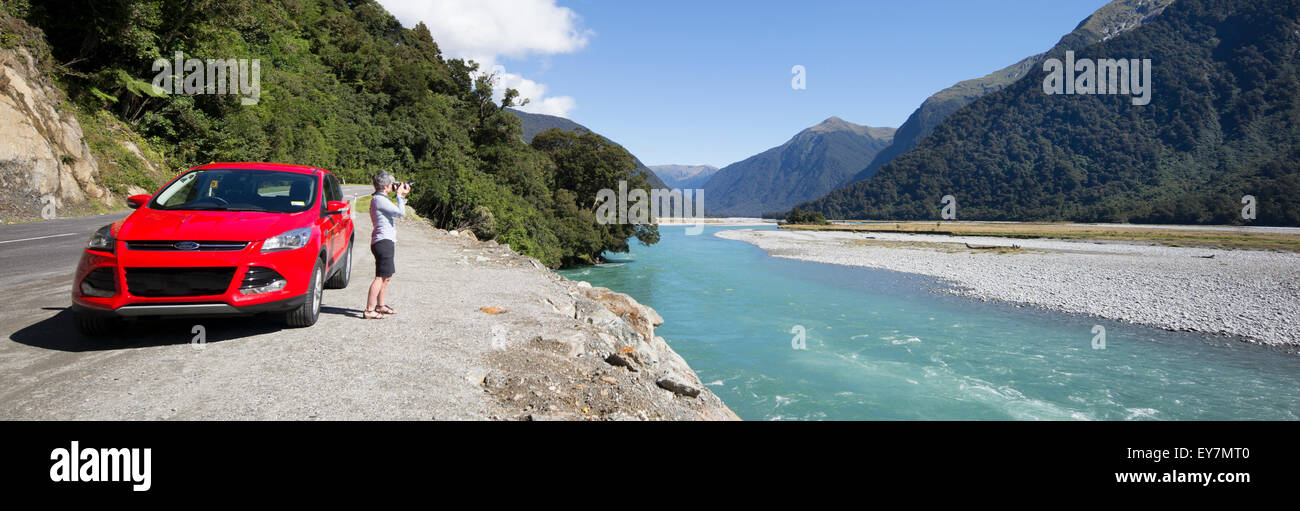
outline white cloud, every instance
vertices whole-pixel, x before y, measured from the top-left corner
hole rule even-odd
[[[570,96],[546,96],[547,86],[513,73],[506,72],[502,66],[494,66],[497,78],[494,87],[494,97],[499,102],[503,98],[505,89],[512,88],[519,91],[519,98],[526,98],[530,101],[524,106],[516,107],[527,112],[567,117],[568,112],[576,108],[576,101]]]
[[[531,101],[520,110],[551,115],[565,116],[576,107],[576,100],[567,96],[546,97],[547,86],[509,72],[497,63],[498,57],[523,58],[575,52],[585,46],[592,32],[581,27],[579,16],[568,8],[557,6],[553,0],[379,0],[382,5],[409,28],[422,21],[429,29],[444,55],[453,58],[472,59],[479,63],[481,70],[491,70],[498,75],[496,98],[500,100],[506,87],[518,89],[521,97]]]

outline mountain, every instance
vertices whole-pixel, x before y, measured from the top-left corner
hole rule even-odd
[[[671,164],[667,165],[649,166],[670,188],[679,189],[693,189],[700,188],[720,169],[709,165],[680,165]]]
[[[1046,94],[1047,72],[1038,69],[1005,89],[982,97],[947,118],[917,147],[884,166],[872,178],[838,189],[824,198],[799,206],[837,218],[938,219],[941,196],[955,195],[959,219],[1111,221],[1175,223],[1242,223],[1244,195],[1254,195],[1256,215],[1251,224],[1300,226],[1300,56],[1300,5],[1292,0],[1180,0],[1143,25],[1083,49],[1074,56],[1076,60],[1106,58],[1150,59],[1152,64],[1150,105],[1135,105],[1128,95]],[[1054,51],[1048,58],[1064,57]]]
[[[525,112],[514,108],[510,108],[506,110],[520,119],[524,133],[523,138],[525,142],[530,142],[537,134],[550,129],[558,129],[579,132],[584,131],[596,133],[580,124],[563,117]],[[647,183],[653,188],[670,188],[657,174],[633,155],[633,158],[637,172],[647,176]],[[617,146],[616,142],[609,141]]]
[[[757,216],[770,212],[783,211],[800,202],[821,196],[842,184],[892,141],[895,129],[868,127],[847,122],[837,117],[832,117],[817,125],[802,131],[783,144],[718,170],[704,185],[706,210],[710,216]]]
[[[1080,49],[1141,25],[1164,10],[1174,0],[1115,0],[1100,8],[1082,22],[1047,52],[1031,56],[983,77],[962,81],[927,98],[898,129],[892,144],[875,156],[868,166],[850,179],[849,184],[871,177],[883,166],[901,154],[915,147],[941,122],[953,113],[982,96],[1002,89],[1028,74],[1049,53]]]

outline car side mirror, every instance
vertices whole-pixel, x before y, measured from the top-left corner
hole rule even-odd
[[[142,206],[150,200],[151,196],[142,194],[138,195],[131,196],[126,199],[128,207],[132,209],[137,209]]]
[[[349,203],[344,201],[329,201],[327,204],[327,214],[342,214],[349,207]]]

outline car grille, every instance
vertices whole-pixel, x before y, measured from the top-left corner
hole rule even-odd
[[[217,295],[225,293],[229,287],[235,272],[236,267],[181,267],[177,268],[125,268],[128,291],[134,296],[147,297],[171,297]]]
[[[192,251],[238,251],[244,249],[249,242],[235,241],[185,241],[126,241],[128,250],[141,251],[179,251],[183,252]],[[192,243],[198,245],[193,248],[178,248],[176,245],[181,243]]]

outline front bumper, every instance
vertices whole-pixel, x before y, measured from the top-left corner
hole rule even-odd
[[[239,316],[270,312],[286,312],[296,309],[306,302],[308,296],[304,295],[252,305],[236,306],[225,303],[180,303],[158,304],[139,304],[127,305],[112,309],[99,308],[74,301],[71,308],[75,313],[111,317],[133,318],[142,317],[186,317],[209,316]]]
[[[73,309],[79,313],[111,315],[121,317],[242,315],[266,312],[285,312],[300,306],[307,300],[311,269],[315,267],[318,247],[312,246],[278,252],[260,253],[260,243],[250,243],[242,250],[207,252],[171,252],[129,249],[124,241],[117,240],[114,252],[85,250],[75,275],[72,288]],[[253,278],[249,268],[270,269],[282,278],[284,285],[276,290],[245,295],[242,291],[245,277]],[[128,273],[134,269],[166,272],[175,270],[181,277],[156,278],[142,286],[138,280],[129,280]],[[185,279],[188,270],[200,272],[219,268],[229,271],[218,280],[212,280],[210,270],[202,283]],[[81,288],[88,279],[98,288],[111,282],[112,288],[110,296],[93,296]],[[195,293],[170,293],[176,289],[202,289]]]

